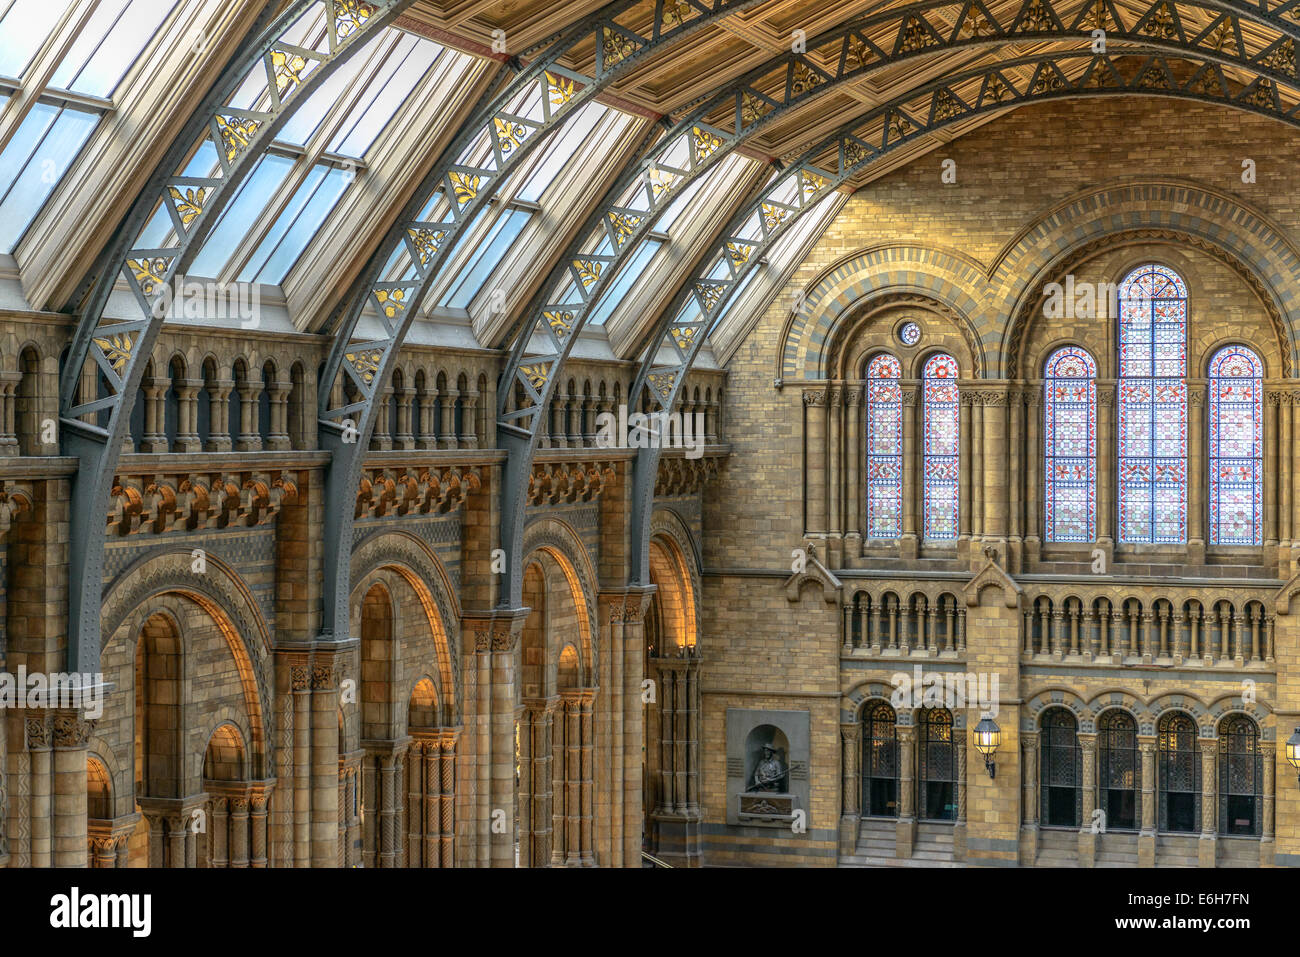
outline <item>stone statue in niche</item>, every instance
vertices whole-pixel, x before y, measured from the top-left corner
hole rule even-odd
[[[777,749],[772,744],[766,744],[762,746],[763,756],[755,768],[752,784],[749,790],[753,792],[769,791],[774,792],[785,792],[787,788],[787,781],[788,769],[778,755]]]

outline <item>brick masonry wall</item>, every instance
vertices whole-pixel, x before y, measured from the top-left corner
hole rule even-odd
[[[887,661],[840,668],[842,611],[809,585],[794,604],[784,591],[793,549],[803,541],[806,481],[818,481],[826,462],[805,444],[802,389],[773,385],[794,297],[842,260],[891,243],[950,254],[989,277],[1031,223],[1078,194],[1138,182],[1181,183],[1224,196],[1265,216],[1291,243],[1300,238],[1300,174],[1289,161],[1293,132],[1264,118],[1214,108],[1136,100],[1047,104],[1018,110],[865,187],[851,198],[730,360],[724,409],[733,456],[705,499],[703,633],[709,659],[704,674],[706,831],[720,829],[725,810],[722,728],[732,689],[752,688],[768,708],[809,709],[813,716],[812,777],[816,826],[831,827],[838,812],[841,770],[838,722],[819,720],[831,701],[820,696],[887,679],[899,666]],[[1220,254],[1169,238],[1151,237],[1103,245],[1070,267],[1079,281],[1117,281],[1127,268],[1154,259],[1167,261],[1190,282],[1189,376],[1203,375],[1211,348],[1228,338],[1250,342],[1264,358],[1267,377],[1277,377],[1292,344],[1277,333],[1251,284]],[[1207,702],[1242,693],[1240,674],[1161,674],[1110,667],[1019,666],[1020,610],[1002,609],[995,624],[970,611],[968,667],[1003,671],[1002,697],[1026,700],[1054,688],[1071,690],[1087,701],[1106,691],[1124,691],[1145,702],[1182,692]],[[970,854],[1013,862],[1020,809],[1018,708],[1002,706],[999,778],[991,783],[973,749],[968,756]],[[1092,320],[1033,321],[1020,337],[1018,376],[1037,379],[1045,353],[1062,341],[1078,341],[1098,356],[1100,377],[1114,376],[1114,321],[1104,315]],[[1266,738],[1273,738],[1271,710],[1297,694],[1265,670],[1253,676]],[[741,852],[735,840],[707,860],[758,863],[791,852],[789,835],[750,839],[772,850]],[[1278,846],[1296,843],[1295,802],[1281,795],[1293,778],[1284,762],[1278,768]],[[883,345],[904,353],[890,334],[899,312],[859,328],[862,346]],[[999,341],[1009,316],[972,313],[973,334],[986,345]],[[910,593],[914,562],[900,561],[870,586]],[[1277,668],[1295,657],[1290,622],[1278,617]],[[926,326],[946,339],[956,330],[953,317],[935,313]],[[942,185],[940,162],[956,160],[957,184]],[[1137,597],[1155,595],[1159,588],[1135,581],[1128,592]],[[1242,183],[1242,160],[1256,164],[1257,183]],[[1259,568],[1253,577],[1274,578],[1274,568]],[[1290,731],[1278,724],[1278,742]]]

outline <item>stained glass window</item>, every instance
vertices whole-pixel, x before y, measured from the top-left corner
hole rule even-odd
[[[1187,485],[1186,288],[1180,277],[1167,267],[1153,264],[1134,269],[1119,286],[1118,487],[1119,534],[1121,542],[1183,544],[1186,540]]]
[[[919,341],[921,333],[920,328],[917,323],[909,321],[900,327],[898,334],[901,341],[907,345],[914,345]]]
[[[1048,358],[1044,372],[1045,535],[1048,542],[1092,542],[1095,538],[1096,450],[1095,363],[1089,354],[1080,348],[1070,346],[1059,349]]]
[[[1260,835],[1260,805],[1262,797],[1263,757],[1259,744],[1258,726],[1246,715],[1235,714],[1224,718],[1219,730],[1219,834]]]
[[[1159,793],[1159,830],[1167,832],[1194,832],[1199,828],[1201,813],[1201,763],[1197,748],[1198,731],[1195,722],[1185,713],[1171,712],[1163,715],[1157,725],[1159,757],[1158,771]]]
[[[928,360],[923,369],[922,379],[924,422],[923,451],[924,524],[923,537],[928,540],[955,540],[958,534],[959,416],[958,365],[952,356],[938,353]]]
[[[901,535],[902,478],[902,407],[900,383],[901,365],[893,355],[879,354],[871,359],[867,367],[866,403],[867,457],[866,466],[867,534],[870,539],[895,539]]]
[[[1241,346],[1228,346],[1215,353],[1209,364],[1209,505],[1210,543],[1217,545],[1262,545],[1262,362],[1256,352]]]

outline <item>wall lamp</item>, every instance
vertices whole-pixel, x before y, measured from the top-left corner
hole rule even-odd
[[[1000,729],[989,713],[985,713],[974,729],[974,742],[976,750],[984,756],[986,769],[991,779],[995,778],[996,768],[993,757],[997,750],[1000,742]],[[1300,728],[1296,733],[1300,736]]]
[[[1289,763],[1300,772],[1300,727],[1297,727],[1293,733],[1287,740],[1285,744],[1285,755]],[[1300,774],[1298,774],[1298,781],[1300,781]]]

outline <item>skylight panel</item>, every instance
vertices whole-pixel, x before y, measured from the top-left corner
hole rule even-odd
[[[657,240],[648,240],[640,244],[630,260],[621,269],[610,286],[605,291],[588,321],[592,325],[601,325],[606,322],[640,277],[651,260],[662,246],[662,242]]]
[[[534,170],[519,191],[516,198],[529,202],[537,202],[550,184],[578,151],[582,143],[592,132],[597,123],[609,112],[608,108],[591,101],[579,113],[567,122],[561,136],[546,147],[547,151],[542,161]]]
[[[176,0],[101,0],[50,80],[51,87],[99,97],[110,97],[120,81],[176,4]]]
[[[20,76],[38,50],[51,34],[70,4],[69,0],[61,3],[56,0],[0,0],[0,75],[15,77]]]
[[[281,187],[293,167],[293,158],[269,152],[261,158],[217,223],[190,267],[191,274],[211,278],[217,278],[246,234],[248,225],[258,222],[271,199]]]
[[[34,217],[61,179],[68,165],[77,155],[99,120],[99,114],[39,101],[25,119],[0,157],[0,252],[11,253]]]
[[[375,139],[407,100],[415,88],[431,69],[443,48],[428,40],[407,34],[402,37],[394,51],[388,55],[377,74],[369,80],[362,95],[352,107],[346,120],[327,148],[330,152],[362,158]]]
[[[497,219],[486,237],[453,282],[449,294],[442,300],[442,306],[465,309],[488,280],[491,274],[499,265],[531,217],[530,211],[521,209],[511,209]]]
[[[350,174],[342,168],[322,165],[314,167],[264,238],[239,275],[239,280],[278,285],[316,233],[347,187]]]

